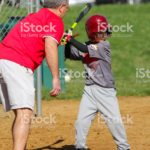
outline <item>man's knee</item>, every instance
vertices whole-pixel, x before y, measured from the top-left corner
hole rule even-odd
[[[15,119],[21,123],[26,124],[30,124],[31,123],[31,119],[33,115],[33,111],[32,110],[27,108],[22,108],[24,109],[18,109],[14,110],[15,118]]]

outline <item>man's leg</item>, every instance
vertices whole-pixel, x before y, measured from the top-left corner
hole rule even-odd
[[[79,110],[78,116],[75,127],[76,127],[76,141],[75,146],[76,144],[76,149],[80,149],[87,148],[86,145],[86,139],[89,129],[91,125],[91,122],[94,118],[97,112],[97,108],[94,98],[92,94],[92,90],[90,90],[91,88],[90,86],[86,86],[84,90],[84,94],[83,94]]]
[[[14,145],[13,150],[24,150],[27,140],[30,126],[31,118],[33,113],[34,105],[35,94],[34,83],[34,75],[31,69],[22,66],[11,61],[5,60],[0,60],[0,96],[2,99],[3,104],[5,112],[6,111],[13,110],[15,114],[15,117],[14,122],[12,126],[12,131],[13,143]]]
[[[14,110],[15,117],[14,122],[12,128],[13,144],[13,150],[24,150],[26,146],[27,141],[30,127],[32,114],[33,114],[33,111],[29,109],[25,108],[23,109],[18,109]]]

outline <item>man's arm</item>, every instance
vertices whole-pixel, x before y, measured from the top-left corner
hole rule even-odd
[[[45,53],[48,66],[52,74],[53,78],[52,85],[53,83],[53,88],[51,92],[50,93],[51,96],[57,96],[59,93],[61,89],[60,85],[59,74],[58,56],[58,47],[57,43],[54,39],[50,37],[46,37],[45,40]]]

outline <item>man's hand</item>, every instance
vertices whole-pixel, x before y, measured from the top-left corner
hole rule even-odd
[[[58,79],[53,79],[52,83],[53,81],[52,85],[53,83],[53,88],[50,92],[50,96],[56,97],[55,96],[59,95],[60,91],[61,91],[60,80]]]

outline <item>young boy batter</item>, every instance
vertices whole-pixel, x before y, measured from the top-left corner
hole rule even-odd
[[[69,43],[66,45],[65,52],[66,58],[77,60],[81,60],[84,65],[86,73],[86,83],[79,110],[78,117],[76,123],[76,149],[81,150],[87,149],[86,142],[86,138],[92,121],[97,113],[100,112],[103,116],[110,131],[117,146],[118,150],[129,150],[130,146],[128,143],[125,130],[122,121],[118,104],[118,100],[117,100],[114,80],[111,69],[111,51],[109,42],[105,40],[110,36],[111,32],[110,32],[107,20],[104,16],[98,15],[94,15],[89,18],[86,23],[86,29],[89,40],[86,44],[82,44],[73,38],[68,35],[66,38]]]

